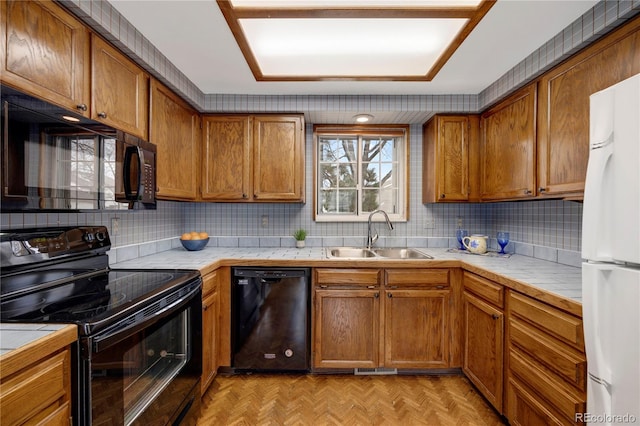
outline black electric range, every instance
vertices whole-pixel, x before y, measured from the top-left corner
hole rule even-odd
[[[202,335],[201,288],[202,280],[198,271],[145,269],[130,270],[110,268],[107,253],[111,245],[107,229],[102,226],[81,226],[77,227],[39,228],[0,231],[0,322],[37,323],[69,323],[78,325],[78,340],[72,352],[74,425],[109,424],[136,425],[151,424],[176,424],[186,417],[198,416],[202,359],[201,339]]]

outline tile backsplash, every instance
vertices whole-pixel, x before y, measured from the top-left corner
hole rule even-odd
[[[130,211],[78,213],[22,213],[2,214],[2,228],[88,224],[108,226],[112,239],[112,256],[114,261],[122,261],[165,250],[179,245],[177,239],[181,233],[193,230],[206,231],[211,235],[210,245],[236,247],[293,246],[292,232],[299,227],[308,230],[307,244],[311,246],[365,245],[367,223],[317,223],[312,220],[313,206],[312,125],[307,122],[306,167],[306,204],[256,204],[175,202],[159,201],[156,211]],[[392,232],[380,224],[376,226],[380,235],[379,246],[452,247],[456,246],[455,231],[460,219],[463,227],[471,232],[489,235],[492,239],[491,246],[496,248],[495,233],[499,230],[510,231],[512,242],[508,248],[522,254],[577,266],[580,260],[582,204],[576,202],[548,200],[477,204],[473,203],[439,204],[421,204],[422,137],[420,125],[412,125],[410,131],[410,216],[407,222],[394,224],[395,228]],[[119,221],[118,232],[113,233],[112,222],[115,217]],[[263,227],[263,216],[267,217],[268,224]]]

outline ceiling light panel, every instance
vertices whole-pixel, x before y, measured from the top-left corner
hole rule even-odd
[[[216,0],[253,74],[257,81],[375,80],[382,81],[430,81],[438,72],[482,18],[491,8],[496,0],[410,0],[406,1],[376,0],[371,1],[359,0]]]
[[[431,66],[444,51],[451,40],[466,23],[467,19],[242,19],[240,24],[262,73],[266,75],[284,75],[288,74],[310,76],[318,75],[333,76],[405,76],[426,74]]]
[[[294,1],[288,0],[231,0],[230,2],[234,7],[263,8],[284,8],[325,7],[353,7],[368,8],[375,7],[379,8],[416,7],[453,7],[466,6],[477,7],[483,0],[411,0],[407,1],[395,0],[298,0]]]

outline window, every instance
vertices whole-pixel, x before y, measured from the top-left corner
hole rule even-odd
[[[375,127],[331,126],[315,125],[314,130],[316,175],[315,180],[315,220],[327,222],[347,222],[366,221],[370,213],[379,209],[385,210],[392,221],[406,221],[408,200],[408,164],[406,156],[409,130],[408,126]]]

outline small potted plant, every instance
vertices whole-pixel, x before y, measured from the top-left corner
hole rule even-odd
[[[304,229],[300,228],[293,233],[293,237],[295,238],[296,242],[296,247],[299,248],[304,248],[305,246],[305,241],[307,233]]]

